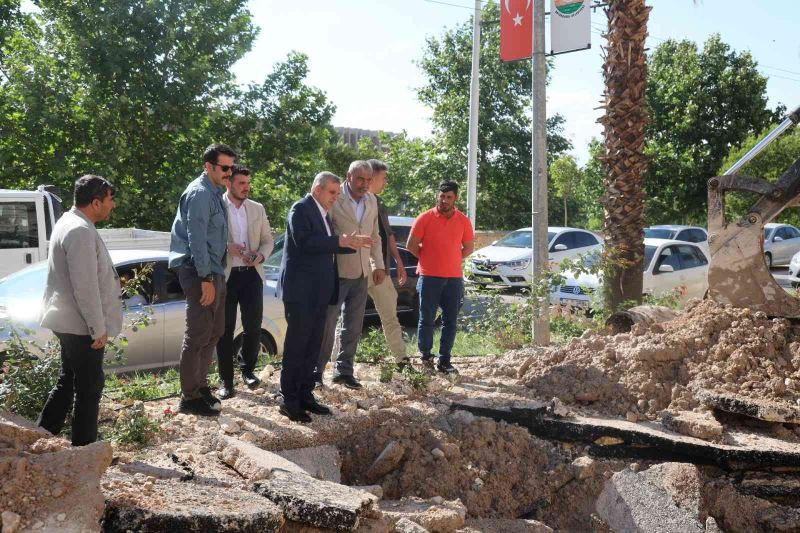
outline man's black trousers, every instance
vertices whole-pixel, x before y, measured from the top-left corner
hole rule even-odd
[[[282,395],[284,403],[292,407],[298,407],[302,401],[311,399],[314,386],[314,371],[320,352],[328,304],[314,307],[304,303],[284,303],[285,315],[287,324],[280,381]]]
[[[72,444],[79,447],[97,441],[99,406],[104,384],[104,375],[102,365],[105,348],[96,349],[90,348],[93,341],[90,336],[78,335],[54,332],[60,341],[62,365],[57,383],[51,391],[38,420],[37,424],[55,435],[61,432],[67,415],[74,404],[72,427]]]
[[[225,319],[225,331],[217,345],[217,354],[220,380],[227,385],[233,385],[233,341],[236,324],[237,309],[241,308],[242,323],[243,329],[240,366],[241,371],[254,372],[260,348],[261,330],[261,324],[263,312],[263,282],[255,267],[240,268],[234,267],[231,272],[226,284]]]

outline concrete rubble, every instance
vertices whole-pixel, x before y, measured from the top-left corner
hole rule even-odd
[[[50,531],[279,531],[283,533],[428,531],[465,533],[675,531],[743,532],[800,531],[800,333],[789,322],[706,302],[694,303],[671,320],[634,323],[629,332],[610,336],[591,331],[561,347],[527,348],[492,358],[458,358],[459,378],[430,375],[428,389],[417,389],[401,374],[382,384],[378,365],[356,365],[356,376],[366,387],[358,392],[331,385],[315,391],[321,402],[333,407],[333,416],[313,416],[310,424],[289,423],[277,413],[279,373],[269,366],[261,373],[262,385],[223,402],[223,415],[216,420],[174,413],[175,398],[142,403],[141,412],[162,426],[155,442],[142,450],[113,449],[103,442],[77,449],[16,417],[0,412],[0,516],[3,532]]]
[[[704,531],[704,526],[691,511],[678,506],[669,493],[662,487],[648,479],[644,473],[638,473],[625,469],[615,474],[607,484],[596,503],[598,515],[615,531],[623,531],[631,533],[687,533]]]
[[[0,504],[3,531],[55,530],[69,532],[100,531],[100,524],[104,511],[104,501],[100,486],[100,478],[112,461],[112,448],[108,443],[98,442],[82,447],[72,448],[63,440],[55,439],[47,432],[20,418],[5,412],[0,412],[0,478],[2,482],[2,497]]]

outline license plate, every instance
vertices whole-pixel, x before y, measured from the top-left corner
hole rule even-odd
[[[589,302],[585,300],[581,300],[565,298],[560,298],[560,303],[562,306],[579,307],[588,307]]]

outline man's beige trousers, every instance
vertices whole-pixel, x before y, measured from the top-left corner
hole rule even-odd
[[[396,362],[402,361],[406,356],[405,345],[403,341],[402,329],[397,316],[397,292],[394,286],[392,277],[387,276],[382,283],[374,286],[373,277],[369,275],[368,293],[372,300],[380,318],[387,343]]]

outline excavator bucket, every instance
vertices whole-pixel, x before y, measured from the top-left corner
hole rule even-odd
[[[787,293],[773,278],[765,261],[763,245],[764,225],[770,222],[785,208],[796,204],[800,196],[800,158],[774,183],[758,178],[737,175],[738,170],[761,151],[784,131],[800,120],[800,106],[785,118],[786,119],[722,176],[710,179],[708,186],[708,218],[709,246],[711,257],[708,274],[709,297],[715,301],[763,312],[772,317],[800,318],[800,300]],[[733,191],[756,193],[758,198],[745,215],[736,221],[726,222],[725,217],[725,194]]]

